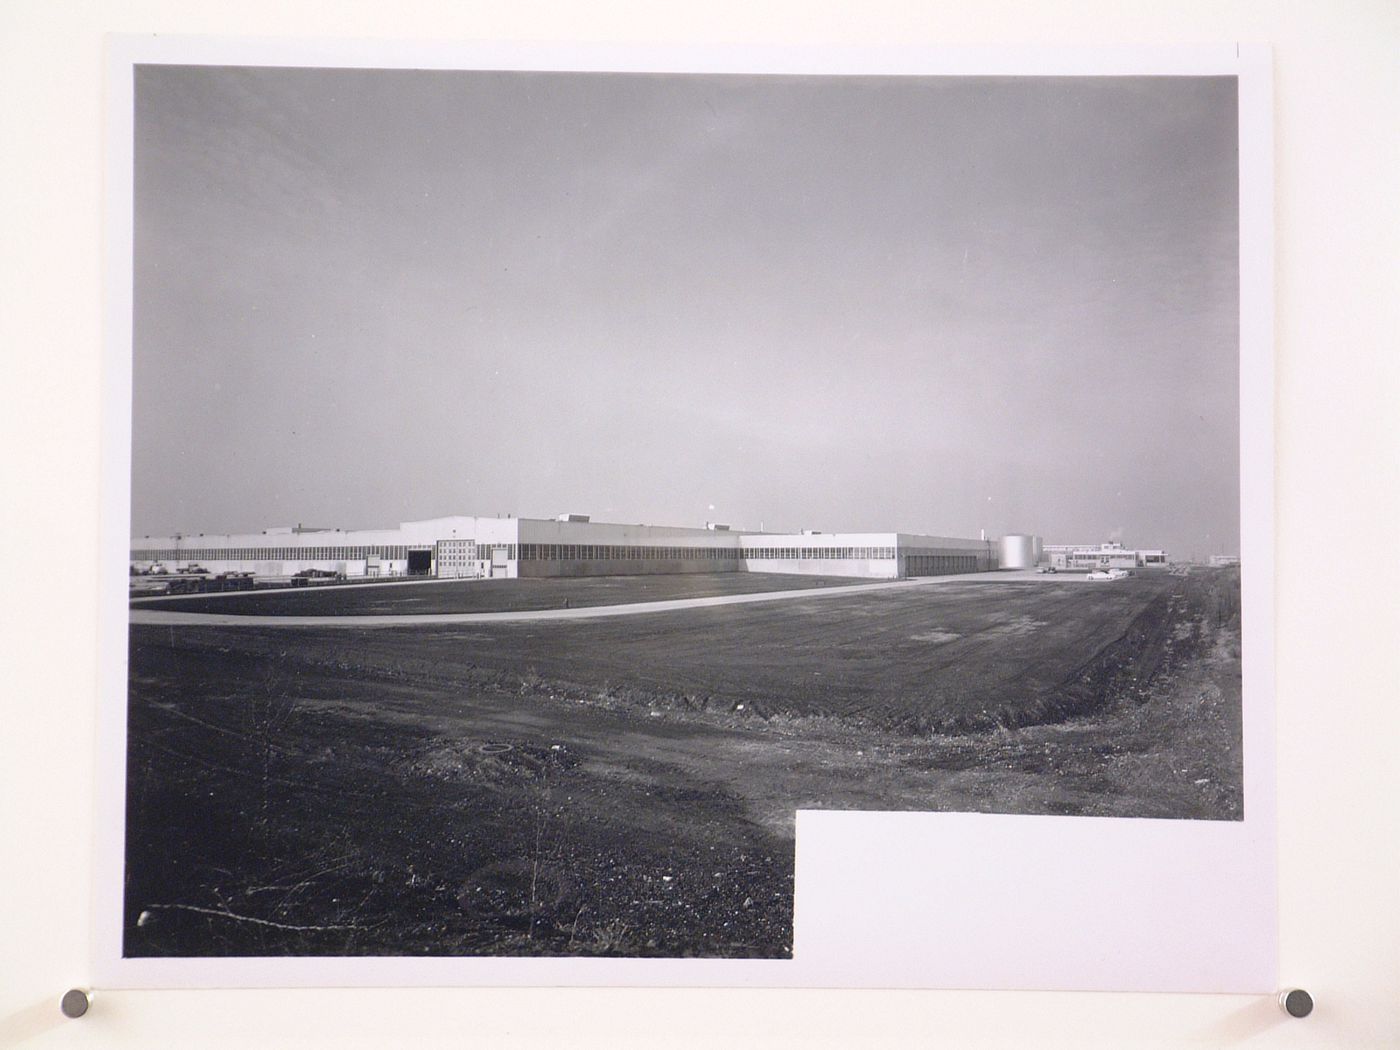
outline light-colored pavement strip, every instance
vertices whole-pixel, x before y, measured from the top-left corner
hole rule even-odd
[[[575,621],[784,600],[815,599],[958,582],[1014,582],[1026,580],[1049,581],[1066,578],[1007,572],[917,578],[865,584],[835,585],[830,587],[678,599],[573,608],[488,612],[346,615],[241,615],[171,611],[139,607],[130,609],[130,624],[174,626],[370,628],[547,621]]]
[[[518,611],[456,613],[323,616],[319,615],[234,615],[218,613],[197,613],[136,608],[130,611],[130,623],[153,625],[360,628],[546,621],[574,621],[750,603],[856,594],[893,588],[905,588],[936,580],[930,578],[914,581],[898,581],[798,590],[791,590],[572,608]]]

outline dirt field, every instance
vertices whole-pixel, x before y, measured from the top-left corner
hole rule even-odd
[[[791,946],[793,815],[798,808],[880,808],[1230,819],[1241,816],[1238,573],[1199,572],[1189,577],[1141,576],[1113,584],[958,584],[580,623],[372,631],[133,627],[129,748],[127,954],[468,954],[783,957]]]
[[[333,586],[136,601],[132,606],[164,610],[263,616],[421,614],[521,611],[587,607],[764,592],[846,586],[872,581],[838,577],[807,577],[784,574],[731,572],[727,573],[649,575],[563,579],[500,579],[362,586]]]

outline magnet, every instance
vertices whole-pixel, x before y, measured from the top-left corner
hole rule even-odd
[[[90,1004],[90,996],[86,990],[74,988],[66,992],[61,999],[60,1008],[63,1014],[69,1018],[80,1018],[88,1011]]]
[[[1306,1018],[1313,1010],[1313,999],[1307,991],[1300,989],[1289,989],[1280,993],[1279,1002],[1282,1009],[1293,1018]]]

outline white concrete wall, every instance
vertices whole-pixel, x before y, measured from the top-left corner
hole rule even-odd
[[[755,558],[743,560],[743,571],[761,573],[857,577],[883,579],[893,579],[899,576],[899,562],[898,558],[882,559],[769,559]]]
[[[503,544],[513,544],[518,542],[521,519],[516,518],[457,516],[449,516],[437,518],[401,522],[395,534],[402,537],[398,542],[418,546],[430,546],[443,539],[475,539],[478,543]]]

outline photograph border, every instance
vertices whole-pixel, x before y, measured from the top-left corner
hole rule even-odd
[[[1271,58],[1265,47],[958,48],[941,51],[884,48],[524,45],[110,37],[107,51],[105,268],[97,848],[95,856],[93,978],[103,988],[463,985],[893,987],[1263,992],[1275,987],[1277,950],[1274,740],[1273,166]],[[637,72],[935,75],[1238,75],[1240,148],[1240,505],[1243,596],[1245,811],[1242,822],[915,813],[798,813],[796,948],[792,960],[665,960],[474,958],[121,958],[126,723],[127,599],[122,582],[130,550],[133,66],[144,63]],[[931,896],[980,889],[955,918],[869,910],[912,879]],[[862,894],[860,923],[850,921],[845,866],[855,854],[864,870],[889,875],[891,891]],[[1005,897],[1006,863],[1034,842],[1038,885]],[[1071,936],[1086,917],[1108,915],[1092,925],[1106,940]],[[1122,892],[1106,902],[1103,885],[1085,879],[1109,872]],[[1224,873],[1226,885],[1201,886],[1193,879],[1203,871]],[[1007,957],[1011,942],[1025,949]]]

